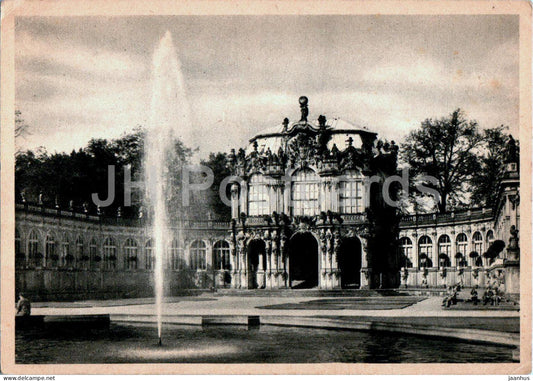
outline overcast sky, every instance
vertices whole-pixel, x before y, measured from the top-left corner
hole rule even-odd
[[[484,128],[506,124],[516,134],[518,126],[518,16],[506,16],[178,16],[174,17],[147,16],[141,17],[19,17],[16,23],[16,105],[30,128],[30,134],[16,142],[22,148],[44,147],[49,151],[67,151],[84,146],[91,137],[115,138],[139,125],[146,125],[149,121],[151,64],[153,52],[158,42],[167,30],[171,31],[181,64],[191,115],[192,132],[185,144],[200,148],[201,157],[212,151],[225,151],[242,146],[257,132],[278,124],[285,118],[299,120],[298,96],[305,95],[309,98],[310,118],[323,114],[330,118],[336,116],[379,133],[380,137],[399,140],[426,118],[446,116],[459,106]]]

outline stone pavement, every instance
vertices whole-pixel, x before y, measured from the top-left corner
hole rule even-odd
[[[304,302],[314,300],[332,300],[336,298],[320,297],[304,297],[294,296],[288,297],[220,296],[209,292],[198,296],[187,296],[167,298],[163,308],[164,315],[251,315],[272,316],[276,315],[301,316],[363,316],[394,317],[475,317],[479,318],[500,317],[519,317],[521,312],[515,311],[485,310],[447,310],[441,308],[442,297],[430,297],[405,308],[393,309],[330,309],[278,309],[274,308],[264,309],[255,308],[280,304],[288,304]],[[130,299],[95,301],[63,302],[47,302],[33,303],[32,314],[39,315],[119,314],[138,315],[149,315],[154,313],[154,302],[152,297],[142,299]],[[362,299],[353,296],[353,300]]]
[[[296,327],[308,327],[376,331],[404,334],[411,334],[442,337],[511,346],[517,348],[520,341],[520,312],[505,310],[458,310],[442,309],[442,296],[430,296],[410,305],[406,303],[394,304],[398,301],[413,301],[413,297],[392,296],[378,297],[372,296],[364,297],[270,296],[266,295],[256,296],[221,295],[206,292],[197,296],[186,296],[166,298],[163,308],[163,323],[170,324],[202,325],[207,324],[250,324],[250,319],[255,319],[262,324]],[[54,315],[60,319],[62,314],[67,320],[73,315],[109,314],[111,321],[121,324],[154,324],[156,320],[154,298],[94,301],[33,303],[32,315]],[[286,308],[291,305],[310,301],[305,308]],[[352,299],[357,308],[339,309],[350,305]],[[359,309],[363,307],[380,309]],[[398,304],[405,308],[396,308]],[[321,309],[312,309],[316,305]]]

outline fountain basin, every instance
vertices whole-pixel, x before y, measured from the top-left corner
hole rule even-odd
[[[242,325],[187,325],[163,324],[162,346],[158,346],[156,323],[112,323],[109,330],[103,333],[94,331],[84,334],[74,332],[59,334],[36,330],[18,331],[16,337],[16,363],[160,363],[331,363],[335,362],[354,363],[503,363],[513,361],[513,347],[485,344],[481,345],[470,342],[389,332],[310,328],[289,326],[263,325],[254,330]]]
[[[109,329],[111,319],[109,314],[91,314],[89,315],[42,315],[16,316],[15,324],[16,330],[25,329],[43,328],[46,329],[57,329],[57,328],[78,330],[97,329]]]

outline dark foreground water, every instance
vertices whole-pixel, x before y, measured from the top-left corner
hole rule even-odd
[[[122,325],[112,324],[109,331],[76,332],[22,331],[16,332],[16,363],[125,363],[136,362],[189,363],[316,363],[331,362],[365,363],[490,362],[511,362],[511,349],[506,347],[436,339],[406,335],[303,328],[263,326],[253,329],[235,326],[198,327],[190,326],[164,326],[163,347],[157,346],[156,330],[154,326]]]

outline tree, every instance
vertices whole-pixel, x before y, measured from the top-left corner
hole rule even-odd
[[[504,170],[508,144],[510,136],[506,132],[509,128],[503,125],[499,127],[483,130],[483,147],[479,155],[481,169],[473,174],[472,183],[473,187],[471,200],[476,205],[481,206],[492,207],[497,200],[499,182]]]
[[[445,213],[452,203],[458,206],[464,205],[470,189],[472,175],[480,170],[480,165],[476,152],[480,147],[483,141],[483,136],[479,133],[477,121],[467,121],[461,110],[457,109],[448,116],[437,120],[427,119],[421,123],[420,128],[410,133],[401,147],[401,157],[409,165],[410,179],[437,190],[440,196],[437,205],[439,211]],[[437,184],[432,184],[423,176],[432,176],[437,180]]]
[[[213,184],[208,191],[208,204],[213,213],[215,218],[221,220],[229,220],[231,217],[231,208],[222,202],[219,192],[221,183],[226,177],[231,175],[231,172],[229,168],[226,154],[218,152],[219,153],[210,153],[208,160],[202,161],[201,164],[211,168],[214,174],[214,179]],[[229,191],[227,186],[226,193],[226,197],[230,199]]]

